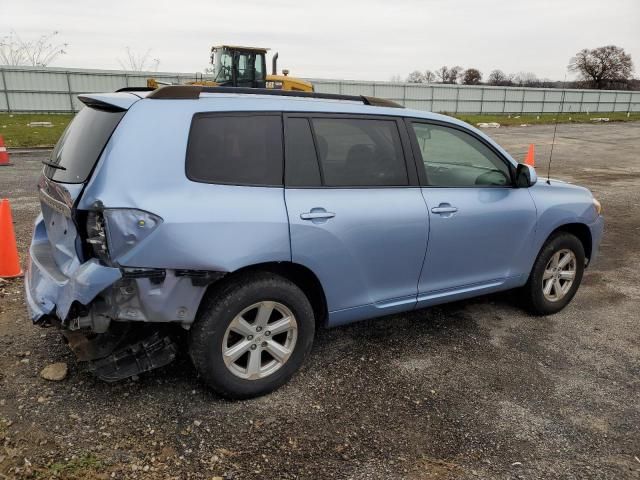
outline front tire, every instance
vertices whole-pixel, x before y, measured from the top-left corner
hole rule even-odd
[[[548,239],[538,256],[531,272],[529,279],[522,292],[528,310],[535,315],[547,315],[556,313],[566,307],[576,293],[583,277],[585,261],[585,252],[581,241],[575,236],[569,233],[561,232]]]
[[[302,365],[311,348],[315,331],[314,313],[307,297],[295,284],[280,276],[266,272],[242,275],[207,294],[191,329],[189,340],[189,352],[197,371],[208,386],[224,397],[235,399],[251,398],[269,393],[287,382]]]

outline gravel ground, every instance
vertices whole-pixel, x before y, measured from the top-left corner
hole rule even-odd
[[[288,385],[267,397],[241,402],[226,402],[203,388],[185,355],[169,366],[127,382],[108,384],[95,380],[74,358],[56,330],[33,327],[26,316],[20,278],[0,284],[0,478],[244,478],[457,479],[475,478],[516,479],[607,479],[640,478],[640,255],[640,123],[597,125],[559,125],[552,176],[588,186],[602,202],[607,223],[600,261],[589,270],[574,301],[560,314],[536,319],[521,311],[513,294],[495,295],[319,332],[308,364]],[[21,255],[25,258],[33,220],[39,208],[34,189],[44,152],[13,155],[14,166],[0,169],[0,196],[10,198]],[[541,173],[554,127],[492,129],[489,133],[520,159],[530,142],[536,143]],[[61,382],[44,381],[39,375],[41,369],[54,361],[69,364],[69,376]]]

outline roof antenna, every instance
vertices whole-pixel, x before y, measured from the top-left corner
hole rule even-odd
[[[557,128],[559,122],[559,118],[563,110],[564,103],[566,91],[566,74],[563,81],[563,88],[560,105],[558,111],[556,118],[554,129],[553,137],[548,163],[547,182],[550,186],[550,173],[552,157],[555,143]]]

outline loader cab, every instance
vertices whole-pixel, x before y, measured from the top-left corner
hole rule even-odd
[[[222,86],[244,87],[255,88],[265,88],[266,82],[266,61],[265,57],[268,49],[263,48],[243,47],[222,45],[224,46],[214,46],[211,50],[211,60],[214,70],[214,81]]]

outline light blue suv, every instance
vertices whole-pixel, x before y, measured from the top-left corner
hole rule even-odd
[[[485,134],[453,118],[404,108],[377,98],[262,90],[168,86],[151,92],[133,90],[81,96],[85,106],[66,130],[44,168],[39,185],[42,213],[36,220],[25,288],[32,321],[62,326],[72,348],[98,376],[111,382],[169,363],[177,354],[176,331],[188,331],[189,353],[204,383],[226,397],[245,398],[264,394],[284,384],[302,364],[311,348],[317,324],[333,326],[513,288],[520,288],[524,304],[535,314],[550,314],[563,309],[576,293],[586,265],[594,260],[604,227],[599,204],[587,189],[558,181],[538,181],[533,168],[519,164]]]

